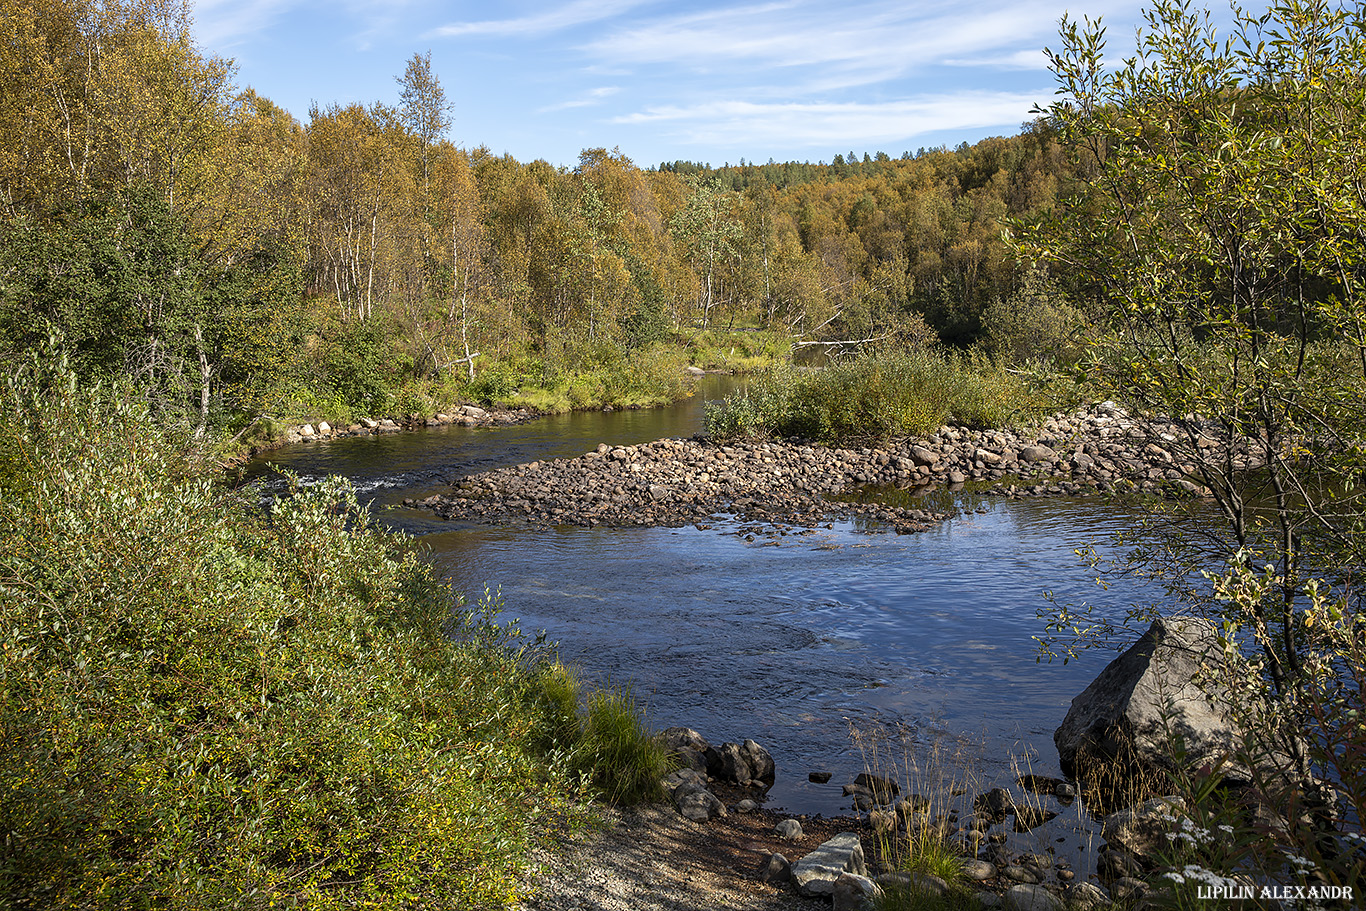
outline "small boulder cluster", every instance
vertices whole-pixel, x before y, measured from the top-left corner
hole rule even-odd
[[[464,404],[431,416],[411,415],[378,418],[364,417],[345,426],[334,426],[325,420],[287,427],[279,443],[287,444],[319,441],[354,436],[390,434],[420,428],[452,425],[471,426],[505,425],[523,423],[535,418],[537,414],[523,409],[511,411],[489,411],[474,405]]]
[[[759,797],[773,785],[776,775],[775,764],[769,752],[753,740],[747,739],[740,743],[727,742],[715,747],[693,729],[675,726],[660,733],[660,740],[677,760],[680,767],[665,777],[664,784],[680,814],[691,820],[702,822],[727,814],[727,808],[710,787],[712,781],[718,781],[736,787],[752,789]],[[736,807],[742,810],[757,809],[758,803],[751,798],[744,798]]]

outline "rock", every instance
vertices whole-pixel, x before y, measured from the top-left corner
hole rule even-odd
[[[974,800],[973,806],[975,813],[994,822],[1000,822],[1015,809],[1015,802],[1009,792],[1001,788],[994,788],[989,791],[979,795]]]
[[[979,909],[993,909],[1000,908],[1002,904],[1001,896],[993,892],[977,892],[973,897]]]
[[[1134,856],[1123,850],[1107,849],[1100,852],[1097,859],[1097,873],[1103,881],[1111,882],[1127,877],[1141,876],[1144,870],[1142,862]]]
[[[670,755],[676,758],[681,766],[705,774],[707,768],[705,754],[710,745],[699,733],[689,728],[681,727],[673,727],[659,733],[656,738],[666,749]]]
[[[1074,786],[1069,783],[1063,782],[1057,785],[1054,790],[1054,795],[1059,801],[1068,802],[1076,799],[1076,791]]]
[[[1019,776],[1016,780],[1017,784],[1025,790],[1038,794],[1055,793],[1058,785],[1066,784],[1059,779],[1046,776],[1029,774]]]
[[[705,369],[690,365],[684,368],[685,373],[692,376],[705,376]]]
[[[874,877],[874,881],[886,891],[894,890],[922,895],[945,896],[949,893],[949,885],[945,880],[932,874],[925,873],[889,872]]]
[[[329,435],[332,431],[332,427],[327,421],[320,421],[317,430],[320,435]]]
[[[1014,828],[1016,832],[1024,832],[1029,831],[1057,817],[1057,813],[1040,807],[1027,805],[1016,807]]]
[[[705,775],[698,771],[690,768],[682,768],[673,771],[664,777],[663,784],[671,793],[675,792],[679,787],[686,784],[695,785],[704,789],[708,786]]]
[[[1111,888],[1111,894],[1116,902],[1126,902],[1140,899],[1148,893],[1150,888],[1149,884],[1143,880],[1132,877],[1123,877],[1115,882]]]
[[[315,428],[310,424],[305,424],[300,427],[298,432],[303,437],[313,437],[315,434]]]
[[[1076,911],[1099,911],[1110,904],[1109,896],[1104,889],[1090,882],[1079,882],[1071,885],[1067,890],[1066,895],[1067,903]]]
[[[895,781],[889,778],[866,772],[862,772],[857,775],[854,783],[856,787],[866,789],[880,803],[889,805],[900,792],[900,787]]]
[[[837,835],[819,846],[793,865],[793,875],[798,891],[803,895],[810,896],[829,895],[833,894],[836,881],[842,873],[849,872],[866,877],[867,871],[863,850],[857,833],[845,832]]]
[[[782,838],[786,840],[793,840],[801,838],[803,834],[802,826],[798,820],[789,818],[782,820],[775,825],[775,832]]]
[[[710,791],[694,782],[686,782],[678,786],[673,793],[673,797],[680,814],[693,821],[704,822],[710,819],[728,815],[724,804]]]
[[[882,896],[882,889],[868,877],[850,872],[842,872],[834,883],[832,897],[832,911],[872,911],[878,898]]]
[[[1036,444],[1026,446],[1021,449],[1019,455],[1022,460],[1029,462],[1052,462],[1058,457],[1054,450],[1047,446]]]
[[[1011,864],[1004,867],[1000,872],[1003,877],[1018,883],[1031,884],[1037,884],[1042,882],[1043,877],[1037,870],[1017,864]]]
[[[939,460],[939,455],[938,453],[919,445],[912,445],[910,452],[911,458],[914,463],[919,466],[930,467],[935,465]]]
[[[751,781],[758,782],[771,786],[776,780],[776,766],[771,755],[767,750],[752,739],[746,739],[741,746],[741,752],[748,764]]]
[[[896,813],[884,810],[875,809],[870,812],[869,819],[870,826],[875,834],[884,835],[895,832],[898,825],[898,817]]]
[[[825,771],[813,771],[808,774],[808,780],[813,783],[824,784],[829,782],[832,777],[832,773]]]
[[[963,873],[969,880],[982,881],[995,877],[998,871],[994,864],[980,859],[968,859],[963,862]]]
[[[764,882],[777,885],[789,883],[792,878],[792,866],[783,854],[773,853],[761,865],[759,871],[759,878]]]
[[[1216,627],[1208,621],[1197,619],[1157,619],[1133,646],[1109,664],[1073,702],[1063,722],[1054,735],[1063,770],[1070,777],[1097,777],[1113,781],[1114,776],[1150,772],[1158,774],[1173,768],[1171,735],[1183,737],[1188,768],[1218,761],[1232,751],[1237,733],[1226,708],[1206,696],[1194,681],[1201,676],[1201,665],[1223,660]]]
[[[1185,816],[1185,802],[1179,795],[1152,799],[1136,807],[1113,813],[1105,818],[1102,825],[1102,836],[1109,846],[1121,848],[1137,858],[1151,858],[1160,852],[1169,851],[1171,842],[1167,834],[1178,828],[1176,820]]]
[[[1009,911],[1062,911],[1063,905],[1060,899],[1040,885],[1021,884],[1010,887],[1002,896],[1002,906]]]

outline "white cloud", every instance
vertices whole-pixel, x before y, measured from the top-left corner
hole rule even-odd
[[[606,99],[620,92],[620,87],[614,86],[606,86],[592,89],[577,98],[568,100],[537,109],[537,113],[547,113],[562,110],[595,106],[601,105]]]
[[[642,0],[576,0],[569,4],[530,15],[509,19],[451,23],[431,30],[427,36],[444,37],[487,36],[520,37],[538,36],[608,19],[641,5]]]
[[[737,101],[718,101],[689,106],[665,105],[614,118],[615,123],[661,128],[683,142],[700,145],[792,148],[799,147],[834,148],[852,145],[867,147],[934,132],[998,126],[1016,126],[1027,119],[1033,103],[1050,94],[1046,88],[1030,94],[998,92],[959,92],[878,103],[760,103]]]
[[[298,0],[200,0],[195,6],[195,36],[200,45],[217,50],[231,47],[271,25],[279,15],[298,4]]]
[[[889,80],[920,66],[941,62],[944,58],[986,55],[997,58],[1037,47],[1040,38],[1056,31],[1055,7],[1039,0],[965,12],[962,7],[943,4],[874,3],[855,8],[805,2],[772,3],[684,15],[622,28],[584,47],[601,64],[644,64],[702,69],[748,67],[759,68],[821,67],[836,71],[826,76],[845,86]]]

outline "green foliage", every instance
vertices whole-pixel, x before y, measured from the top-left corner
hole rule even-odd
[[[749,389],[708,412],[708,432],[717,438],[771,433],[835,443],[926,435],[950,420],[978,427],[1002,426],[1026,404],[1017,383],[1009,374],[987,362],[933,351],[917,350],[903,353],[870,355],[815,371],[780,370],[760,377]]]
[[[375,528],[342,480],[293,490],[261,511],[256,490],[232,491],[204,474],[131,391],[117,386],[84,391],[63,358],[52,354],[8,376],[0,409],[0,587],[0,892],[12,907],[364,907],[505,906],[515,898],[519,870],[541,814],[559,811],[573,790],[539,752],[557,720],[546,715],[527,670],[532,653],[494,624],[494,605],[465,609],[404,542]]]
[[[592,692],[589,696],[577,748],[579,764],[591,770],[597,788],[613,802],[631,804],[659,799],[663,793],[661,780],[672,768],[666,748],[646,730],[643,710],[628,689],[620,686]]]

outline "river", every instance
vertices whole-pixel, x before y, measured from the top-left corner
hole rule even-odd
[[[947,755],[962,788],[1008,784],[1016,773],[1059,774],[1052,735],[1071,701],[1114,654],[1093,652],[1067,664],[1036,661],[1046,591],[1061,600],[1120,609],[1148,594],[1126,579],[1102,589],[1073,551],[1084,544],[1102,543],[1133,520],[1132,514],[1092,499],[1004,500],[960,496],[954,504],[960,515],[926,533],[898,536],[885,528],[836,522],[807,534],[740,526],[724,517],[704,528],[555,528],[547,530],[448,523],[399,503],[441,491],[456,477],[509,464],[581,454],[602,442],[623,445],[694,434],[702,427],[704,400],[723,395],[734,381],[708,376],[691,400],[660,410],[559,415],[512,427],[448,427],[299,445],[270,452],[247,468],[258,477],[282,467],[313,479],[333,472],[349,477],[387,523],[422,538],[459,591],[501,591],[506,617],[557,642],[561,658],[598,684],[629,684],[646,705],[651,726],[692,726],[714,743],[751,737],[772,751],[780,771],[768,804],[796,812],[832,814],[849,810],[840,786],[868,764],[887,770],[913,765],[924,776]],[[829,785],[808,782],[811,770],[835,773]]]

